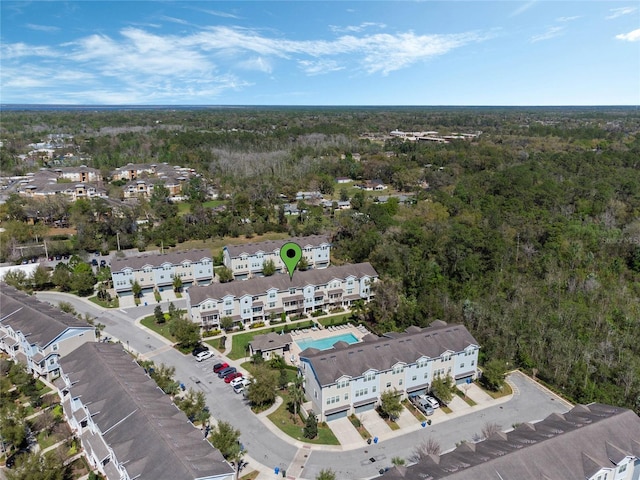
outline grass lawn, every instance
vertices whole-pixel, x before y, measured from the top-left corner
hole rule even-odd
[[[255,480],[258,476],[261,473],[258,471],[253,471],[251,472],[246,474],[240,477],[240,480]]]
[[[354,415],[356,414],[353,414],[348,417],[350,421],[352,424],[360,434],[362,438],[366,440],[366,439],[371,438],[371,435],[362,424],[359,419]]]
[[[279,332],[284,330],[285,333],[295,328],[307,328],[313,325],[312,321],[308,320],[296,323],[285,323],[269,328],[250,331],[244,333],[236,334],[231,337],[232,341],[232,348],[228,356],[230,359],[235,360],[248,356],[248,345],[256,335],[265,334],[271,332]]]
[[[474,406],[478,404],[475,401],[468,397],[466,397],[465,393],[460,390],[461,389],[456,388],[455,394],[465,401],[468,405],[473,407]]]
[[[168,321],[163,324],[157,324],[155,321],[155,317],[153,315],[143,318],[140,324],[163,336],[175,344],[177,342],[176,338],[171,334],[170,335]]]
[[[178,204],[177,202],[178,210],[178,215],[182,216],[186,214],[190,213],[191,209],[190,204],[186,202],[179,202]]]
[[[312,439],[305,438],[302,433],[305,424],[299,416],[295,416],[287,410],[287,406],[289,399],[287,391],[281,393],[283,401],[276,411],[267,416],[275,426],[291,437],[306,443],[332,445],[339,445],[339,442],[329,427],[324,423],[318,423],[318,434],[316,438]]]
[[[285,233],[277,233],[271,232],[263,235],[254,235],[252,238],[248,239],[242,236],[236,237],[214,237],[203,240],[191,240],[181,243],[176,246],[175,250],[204,249],[209,248],[215,255],[226,245],[237,245],[241,244],[266,241],[267,240],[277,240],[289,238],[289,235]]]
[[[336,325],[340,325],[348,323],[350,321],[351,313],[346,313],[344,314],[338,314],[333,316],[321,317],[316,318],[315,320],[325,327]]]
[[[119,300],[117,297],[113,298],[111,302],[106,302],[101,300],[96,296],[92,296],[94,297],[89,297],[88,300],[104,308],[119,308]]]
[[[495,392],[487,389],[483,387],[478,382],[478,384],[483,390],[485,392],[493,398],[496,399],[506,396],[510,395],[512,394],[512,390],[509,384],[505,382],[503,387],[501,391]]]
[[[209,200],[211,201],[204,202],[202,205],[203,207],[210,208],[214,208],[222,205],[225,203],[224,200]]]

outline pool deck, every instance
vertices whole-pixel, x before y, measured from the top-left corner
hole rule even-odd
[[[371,333],[363,327],[359,327],[352,324],[346,324],[339,326],[332,326],[317,328],[318,327],[295,330],[290,332],[293,340],[289,356],[286,360],[288,364],[298,366],[299,362],[299,357],[301,350],[297,343],[298,340],[319,340],[344,334],[353,334],[360,342],[365,335]]]

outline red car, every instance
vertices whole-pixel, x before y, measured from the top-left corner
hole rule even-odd
[[[217,373],[224,369],[229,367],[230,366],[226,363],[218,363],[214,365],[213,370],[214,373]]]
[[[243,376],[243,374],[239,372],[234,372],[224,377],[225,384],[226,383],[230,383],[231,381],[235,379]]]

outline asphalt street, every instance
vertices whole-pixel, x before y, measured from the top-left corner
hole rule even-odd
[[[300,444],[275,434],[252,412],[241,395],[234,394],[233,390],[213,373],[212,368],[220,356],[198,363],[192,355],[183,355],[154,334],[135,325],[135,320],[153,313],[154,306],[141,306],[123,310],[114,309],[106,311],[72,295],[38,291],[37,298],[56,305],[62,300],[71,303],[78,313],[88,313],[106,326],[103,335],[115,337],[132,350],[149,358],[156,363],[174,366],[176,370],[175,377],[187,387],[204,392],[212,415],[215,419],[228,421],[241,431],[241,440],[252,460],[259,463],[268,470],[288,468],[298,453]],[[515,372],[508,378],[514,387],[514,396],[507,402],[482,409],[471,414],[448,419],[377,443],[346,451],[342,447],[324,446],[310,448],[300,463],[299,472],[287,472],[289,477],[313,479],[321,469],[331,468],[339,478],[360,479],[376,477],[382,468],[390,467],[392,458],[397,456],[410,461],[417,446],[430,437],[438,442],[443,452],[454,448],[459,442],[476,438],[487,423],[495,423],[506,429],[523,422],[539,420],[554,412],[565,413],[570,407],[556,396],[538,385],[519,372]],[[179,300],[175,305],[183,309],[185,300]]]

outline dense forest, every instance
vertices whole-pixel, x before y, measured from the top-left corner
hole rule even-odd
[[[74,134],[74,149],[90,158],[88,165],[106,172],[127,163],[164,162],[194,168],[203,175],[191,182],[188,210],[168,202],[162,188],[134,207],[114,214],[111,205],[101,200],[41,206],[68,218],[77,231],[71,241],[73,248],[89,251],[115,246],[116,234],[124,247],[179,244],[187,240],[260,235],[269,231],[296,234],[329,233],[336,263],[370,261],[381,275],[375,300],[360,314],[377,331],[401,330],[410,325],[427,325],[435,319],[464,323],[481,343],[484,359],[496,358],[535,374],[574,402],[605,402],[640,409],[640,113],[630,108],[493,108],[415,108],[250,108],[112,111],[6,111],[2,115],[0,163],[4,175],[25,173],[30,169],[18,157],[49,133]],[[352,209],[339,212],[309,204],[300,215],[285,218],[281,205],[292,200],[297,190],[318,190],[333,200],[350,198]],[[412,201],[405,205],[397,201],[377,202],[375,196],[336,185],[339,175],[358,180],[381,179],[397,194],[411,195]],[[477,138],[442,144],[404,141],[387,135],[393,130],[481,133]],[[18,225],[25,221],[30,202],[12,196],[1,208],[3,226],[15,236],[29,237]],[[215,187],[224,208],[212,208],[207,202],[207,187]],[[151,219],[140,228],[135,219]]]

